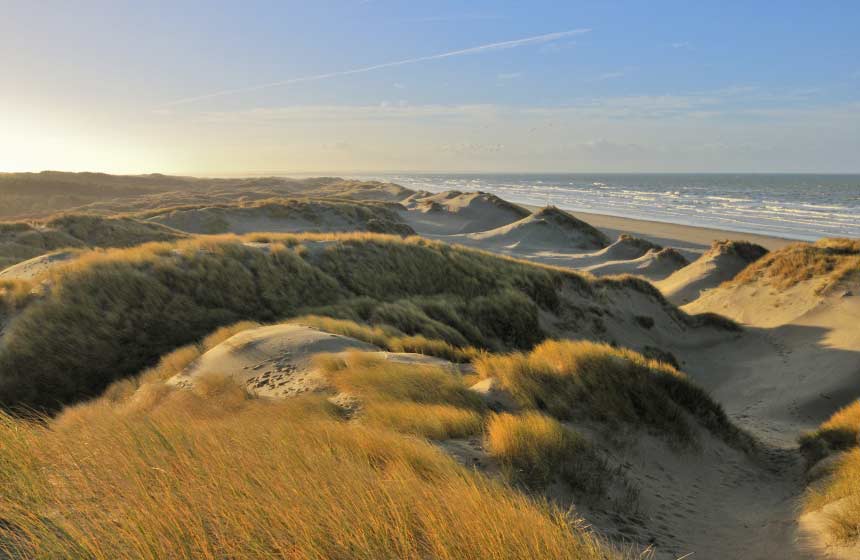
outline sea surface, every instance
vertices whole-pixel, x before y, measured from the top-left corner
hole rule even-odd
[[[490,192],[513,202],[542,206],[550,204],[569,210],[767,235],[800,240],[814,240],[824,237],[860,237],[860,175],[727,174],[387,174],[364,177],[393,182],[412,189],[434,191],[453,190]]]

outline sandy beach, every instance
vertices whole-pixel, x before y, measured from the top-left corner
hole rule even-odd
[[[643,238],[663,246],[670,246],[699,252],[707,249],[714,240],[746,241],[760,245],[770,250],[778,249],[799,241],[791,239],[740,232],[653,221],[574,211],[570,212],[582,220],[598,228],[612,238],[624,233]],[[527,207],[533,210],[538,207]]]

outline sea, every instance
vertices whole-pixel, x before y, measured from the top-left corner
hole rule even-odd
[[[447,190],[486,191],[513,202],[538,206],[552,205],[568,210],[680,224],[811,241],[824,237],[860,237],[860,175],[798,174],[383,174],[367,175],[362,178],[390,181],[412,189],[436,192]]]

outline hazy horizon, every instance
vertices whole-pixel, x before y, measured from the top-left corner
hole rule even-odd
[[[125,3],[96,1],[75,7],[56,1],[7,3],[0,25],[0,46],[5,54],[0,93],[0,171],[92,171],[127,174],[158,173],[206,176],[390,173],[860,173],[860,41],[854,29],[860,10],[856,3],[753,5],[669,2],[644,5],[630,2],[569,4],[474,2],[467,8],[454,0],[422,5],[381,0],[310,5],[298,2]]]

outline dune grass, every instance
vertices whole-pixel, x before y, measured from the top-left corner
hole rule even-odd
[[[855,402],[841,409],[835,413],[815,431],[801,435],[800,441],[801,449],[811,464],[832,453],[858,446],[860,442],[860,400]]]
[[[834,544],[851,545],[860,544],[860,448],[855,447],[838,458],[832,469],[832,473],[821,484],[807,491],[803,507],[807,511],[816,511],[829,506],[826,516],[826,539]]]
[[[257,219],[280,220],[285,228],[291,226],[311,231],[365,231],[407,236],[415,234],[414,230],[403,222],[398,214],[384,204],[351,200],[319,198],[309,199],[267,198],[261,200],[243,201],[232,203],[210,203],[178,206],[142,211],[129,217],[149,220],[191,233],[206,234],[226,233],[230,231],[230,217],[240,221]]]
[[[124,217],[102,217],[77,214],[66,214],[36,222],[0,222],[0,269],[51,252],[63,249],[104,248],[113,247],[130,247],[144,243],[175,240],[187,237],[183,233],[158,224],[144,222]]]
[[[814,243],[796,243],[770,253],[756,261],[735,277],[729,284],[742,285],[761,280],[777,289],[784,290],[800,283],[814,279],[818,280],[817,291],[822,292],[835,286],[852,275],[860,276],[860,241],[849,239],[822,239]]]
[[[576,491],[599,495],[610,477],[604,462],[596,456],[585,439],[570,428],[564,426],[554,419],[536,411],[528,411],[518,415],[504,413],[491,415],[487,425],[485,439],[485,447],[491,456],[498,460],[508,478],[534,488],[542,488],[557,480],[565,481]]]
[[[827,470],[823,479],[815,482],[807,491],[803,505],[806,511],[817,511],[827,507],[825,537],[832,543],[843,545],[860,545],[860,446],[860,400],[839,410],[815,431],[802,435],[800,439],[801,449],[811,466],[826,457],[841,452]]]
[[[418,350],[440,344],[427,342],[443,334],[456,342],[452,347],[468,342],[467,336],[402,300],[431,298],[436,312],[450,300],[448,318],[460,317],[460,323],[475,321],[485,343],[494,349],[527,347],[543,337],[537,319],[540,304],[557,304],[555,289],[563,280],[560,273],[418,239],[361,234],[333,236],[283,236],[262,248],[244,245],[245,240],[234,237],[202,239],[91,253],[51,271],[42,295],[21,309],[4,334],[0,354],[0,400],[7,406],[24,405],[49,409],[100,393],[115,378],[131,375],[153,364],[161,355],[197,339],[217,327],[243,320],[266,322],[297,316],[301,310],[330,306],[360,297],[373,299],[380,321],[393,321],[414,332],[401,334],[403,346]]]
[[[290,320],[292,322],[317,328],[324,331],[351,337],[370,343],[392,352],[416,353],[439,357],[454,362],[467,362],[481,353],[472,347],[461,348],[441,340],[431,339],[421,335],[406,336],[395,328],[388,325],[373,326],[361,324],[352,321],[316,315],[304,315]]]
[[[388,431],[378,424],[342,421],[324,398],[304,397],[282,401],[261,401],[221,379],[187,391],[155,383],[119,403],[103,399],[69,408],[57,418],[37,423],[0,415],[0,555],[13,559],[36,558],[277,558],[306,559],[547,558],[606,559],[619,557],[557,509],[457,465],[451,458],[422,440]]]
[[[484,405],[480,397],[468,389],[459,373],[440,366],[392,362],[366,353],[352,352],[345,355],[322,355],[317,357],[317,365],[326,372],[335,390],[361,400],[359,418],[363,422],[437,440],[460,438],[480,433],[483,426]]]
[[[542,411],[562,420],[584,419],[612,423],[626,423],[650,428],[659,434],[683,445],[693,445],[696,441],[695,431],[687,416],[690,416],[715,435],[735,445],[747,447],[752,441],[731,423],[720,406],[676,369],[668,364],[648,359],[633,351],[585,341],[546,341],[529,353],[514,353],[506,355],[487,355],[476,359],[475,365],[480,377],[496,377],[523,408]]]
[[[0,405],[10,408],[20,406],[48,410],[99,394],[115,379],[129,376],[153,365],[164,354],[196,340],[216,328],[240,321],[275,322],[306,315],[326,316],[371,325],[371,336],[385,341],[384,348],[431,353],[460,361],[473,357],[476,348],[493,351],[527,350],[546,338],[540,318],[542,313],[570,313],[563,298],[572,295],[605,303],[617,290],[635,290],[664,308],[669,315],[693,325],[695,321],[666,302],[653,285],[631,277],[595,279],[569,271],[537,265],[415,237],[405,238],[368,233],[346,234],[260,234],[244,236],[217,236],[84,253],[74,261],[62,264],[29,283],[28,298],[13,296],[27,291],[27,283],[0,293],[0,309],[11,309],[13,300],[26,305],[15,305],[0,343]]]

